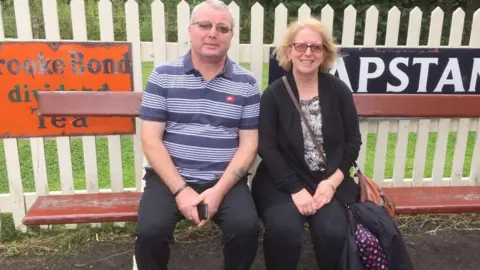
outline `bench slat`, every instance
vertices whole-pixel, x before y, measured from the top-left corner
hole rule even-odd
[[[24,225],[36,225],[59,224],[136,221],[139,202],[142,192],[121,192],[116,193],[75,194],[71,195],[50,195],[38,197],[24,219]],[[392,200],[397,206],[398,214],[446,213],[463,213],[480,212],[480,186],[462,186],[458,187],[404,187],[384,188],[385,192],[390,196]]]
[[[134,117],[138,116],[143,93],[135,92],[56,92],[40,91],[38,97],[38,114],[45,116],[90,116],[123,117]]]
[[[359,115],[363,117],[463,117],[469,118],[476,117],[480,117],[480,95],[430,94],[354,94],[354,99]],[[38,91],[38,111],[41,115],[48,116],[111,116],[134,117],[138,117],[142,96],[142,92],[72,92]]]
[[[480,95],[476,94],[463,95],[447,94],[354,94],[354,101],[360,116],[367,117],[422,117],[426,118],[435,117],[463,117],[467,118],[480,117]]]
[[[39,196],[29,210],[23,221],[25,225],[69,224],[78,223],[92,223],[130,221],[136,221],[139,201],[141,196],[141,192],[114,192],[110,193],[76,194],[68,195],[53,195]]]
[[[397,205],[398,213],[403,214],[445,213],[473,213],[480,212],[480,186],[453,186],[443,187],[440,186],[436,187],[404,187],[386,188],[385,193],[390,196]]]

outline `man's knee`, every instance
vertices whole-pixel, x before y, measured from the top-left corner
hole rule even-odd
[[[171,244],[173,241],[173,236],[174,226],[172,226],[171,222],[159,221],[160,222],[145,224],[138,224],[136,234],[137,239],[137,243],[158,243],[158,244],[166,242]]]

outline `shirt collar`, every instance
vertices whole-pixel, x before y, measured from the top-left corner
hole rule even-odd
[[[222,75],[222,74],[226,77],[231,79],[233,75],[233,63],[229,57],[227,55],[226,59],[226,62],[223,69],[222,70],[218,75]],[[189,50],[185,55],[183,60],[184,72],[187,73],[194,71],[195,69],[192,62],[191,50]]]

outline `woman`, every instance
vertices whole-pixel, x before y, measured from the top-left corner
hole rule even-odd
[[[327,72],[332,67],[337,56],[336,49],[328,30],[318,20],[310,19],[303,22],[295,22],[287,29],[283,43],[277,50],[277,58],[281,67],[287,71],[286,77],[296,98],[299,102],[312,130],[323,151],[327,162],[323,162],[281,78],[271,83],[263,93],[260,106],[259,154],[262,159],[252,183],[252,191],[259,214],[265,226],[264,251],[267,270],[296,269],[302,245],[302,238],[305,222],[308,223],[319,269],[335,269],[343,248],[347,233],[347,213],[345,207],[338,198],[344,203],[359,200],[359,188],[350,175],[352,164],[357,159],[361,144],[361,135],[359,129],[359,122],[351,91],[341,80]]]

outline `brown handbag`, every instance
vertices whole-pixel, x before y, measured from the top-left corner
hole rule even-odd
[[[394,204],[383,191],[379,185],[370,178],[364,175],[360,168],[359,168],[355,162],[353,164],[356,171],[354,175],[358,178],[358,183],[360,187],[360,201],[363,202],[367,201],[371,201],[376,204],[383,208],[391,219],[394,219],[396,210]],[[287,80],[286,76],[283,76],[282,79],[292,100],[300,114],[302,120],[307,128],[308,131],[323,162],[327,162],[324,154],[319,143],[316,139],[296,98]]]

